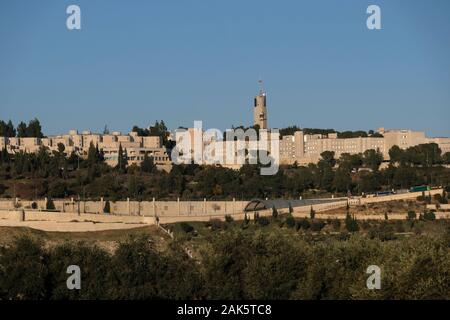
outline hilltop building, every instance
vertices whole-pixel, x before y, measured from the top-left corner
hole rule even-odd
[[[129,165],[134,164],[139,165],[146,155],[152,158],[157,168],[169,171],[171,167],[171,162],[168,154],[166,148],[162,146],[161,138],[158,136],[138,136],[136,132],[131,132],[125,136],[120,132],[113,132],[110,134],[97,134],[87,130],[79,134],[77,130],[70,130],[68,134],[58,135],[41,138],[0,138],[0,148],[6,148],[9,153],[26,152],[36,153],[42,146],[47,147],[50,151],[54,151],[58,150],[58,144],[63,144],[65,148],[65,153],[69,155],[73,152],[81,157],[87,157],[88,151],[91,144],[103,150],[106,163],[111,166],[115,166],[118,161],[118,152],[120,146],[127,151],[128,161]]]
[[[116,165],[118,161],[118,153],[120,145],[127,153],[129,164],[139,165],[146,155],[152,158],[158,169],[169,171],[173,165],[167,150],[163,145],[160,136],[140,136],[135,131],[125,135],[119,132],[113,132],[109,134],[97,134],[87,130],[80,133],[76,130],[72,130],[67,134],[58,135],[41,138],[0,137],[0,149],[6,148],[9,153],[26,152],[37,152],[42,146],[46,147],[51,151],[58,149],[58,144],[63,144],[68,155],[73,152],[82,157],[86,157],[91,143],[103,151],[106,163],[112,166]],[[318,162],[323,151],[334,151],[335,158],[339,158],[343,153],[358,154],[370,149],[378,150],[382,153],[385,160],[389,160],[389,151],[395,144],[403,149],[426,143],[437,143],[443,154],[450,151],[450,137],[427,138],[424,132],[408,130],[387,130],[380,128],[376,136],[349,138],[339,138],[337,133],[321,134],[305,134],[301,129],[290,135],[283,135],[279,141],[279,164],[292,164],[296,163],[304,165]],[[268,129],[267,103],[267,93],[261,88],[258,95],[254,97],[253,115],[254,125],[262,129]],[[211,154],[226,159],[227,149],[226,143],[220,137],[201,142],[202,150],[209,148]],[[190,148],[189,152],[194,155],[194,133],[200,131],[200,135],[203,136],[203,130],[196,128],[190,128],[185,131],[191,134]],[[228,144],[229,151],[237,156],[238,141],[234,141],[232,144]],[[223,166],[239,170],[241,164],[224,162]],[[270,151],[270,138],[269,137],[268,147]],[[248,142],[243,143],[248,147]]]

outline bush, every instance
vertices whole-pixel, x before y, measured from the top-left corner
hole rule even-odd
[[[315,218],[315,215],[316,213],[312,206],[310,208],[310,218],[313,219]]]
[[[428,212],[424,212],[423,219],[429,221],[434,221],[436,218],[435,213],[431,211],[426,211]]]
[[[228,223],[232,223],[234,220],[232,216],[230,215],[225,215],[225,221]]]
[[[106,213],[110,213],[111,211],[110,206],[110,202],[107,200],[105,203],[104,209],[103,212]]]
[[[401,233],[405,232],[404,226],[403,225],[403,221],[399,220],[397,220],[395,226],[396,232]]]
[[[6,190],[7,189],[5,185],[1,184],[0,185],[0,195],[4,193]]]
[[[294,217],[292,215],[288,215],[285,220],[285,222],[288,228],[290,228],[294,227],[296,222],[295,221]]]
[[[418,196],[417,199],[419,201],[424,202],[428,204],[431,204],[431,198],[430,196],[420,195],[422,196]]]
[[[382,224],[378,227],[374,228],[370,230],[368,234],[371,239],[378,239],[381,241],[386,241],[395,240],[396,238],[394,231],[392,226],[387,224]]]
[[[48,262],[49,258],[42,245],[28,237],[19,237],[11,247],[0,247],[0,300],[8,300],[12,299],[25,300],[37,300],[46,298],[46,284],[48,277]]]
[[[180,226],[183,232],[188,233],[192,232],[194,230],[193,226],[186,222],[182,222],[181,221]]]
[[[278,216],[278,212],[275,206],[273,206],[272,209],[272,217],[276,219]]]
[[[416,215],[415,211],[411,210],[410,211],[409,210],[407,214],[407,218],[408,220],[412,220],[416,219],[417,215]]]
[[[311,230],[314,231],[318,232],[322,230],[324,228],[325,224],[323,221],[313,221],[311,224]]]
[[[355,218],[351,217],[350,214],[347,214],[347,216],[345,220],[345,224],[346,228],[349,232],[355,232],[359,231],[359,226]]]
[[[339,219],[335,218],[337,219],[333,219],[331,223],[331,224],[333,227],[333,229],[337,231],[340,230],[341,223]]]
[[[247,213],[245,213],[244,216],[243,222],[243,226],[244,226],[248,225],[249,221],[249,219],[247,215]]]
[[[211,226],[212,231],[215,231],[223,229],[223,230],[227,229],[227,227],[224,222],[219,219],[213,218],[215,219],[210,219],[209,224],[210,228]]]
[[[33,209],[37,209],[38,207],[37,203],[33,201],[31,205],[32,210]]]
[[[309,229],[311,225],[309,221],[305,218],[302,219],[300,219],[297,223],[297,229],[298,231],[301,227],[301,229],[305,230]]]
[[[48,210],[54,210],[56,209],[53,201],[51,198],[49,198],[47,199],[46,208]]]
[[[266,226],[270,224],[270,220],[266,217],[264,216],[260,217],[259,217],[257,221],[260,226]]]

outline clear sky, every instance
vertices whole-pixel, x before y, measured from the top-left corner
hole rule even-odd
[[[251,125],[253,97],[258,91],[257,79],[261,77],[268,95],[269,127],[282,127],[295,124],[303,127],[334,128],[338,130],[375,129],[379,127],[424,130],[430,136],[450,136],[450,1],[446,0],[326,0],[270,0],[150,0],[146,1],[104,0],[0,0],[0,119],[16,122],[39,117],[46,134],[62,133],[72,129],[102,131],[105,124],[112,130],[129,131],[133,125],[146,126],[162,118],[170,128],[193,126],[193,120],[204,120],[204,127],[224,129],[234,125]],[[371,3],[381,6],[382,30],[369,31],[366,26],[367,8]],[[71,3],[81,6],[81,30],[69,31],[66,27],[66,9]]]

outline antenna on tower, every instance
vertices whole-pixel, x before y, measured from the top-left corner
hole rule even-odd
[[[259,89],[261,95],[265,93],[263,85],[263,81],[261,77],[259,77],[258,82],[259,87],[260,91]]]

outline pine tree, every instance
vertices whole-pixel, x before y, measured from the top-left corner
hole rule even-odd
[[[272,217],[276,219],[278,216],[278,212],[275,206],[276,205],[273,205],[272,210]]]
[[[20,122],[17,127],[17,137],[21,138],[23,137],[27,137],[27,126],[24,122]]]
[[[119,171],[124,172],[126,168],[127,164],[127,154],[126,150],[124,151],[121,144],[119,145],[118,156],[118,162],[116,167]]]
[[[146,172],[149,173],[153,172],[153,171],[155,167],[153,160],[153,158],[148,156],[147,153],[144,156],[144,158],[141,164],[141,168],[142,172]]]
[[[55,206],[53,200],[50,198],[47,199],[46,208],[48,210],[55,210]]]
[[[315,218],[315,211],[311,205],[310,210],[310,218],[313,219]]]
[[[347,212],[345,222],[346,229],[350,232],[355,232],[359,230],[359,226],[355,218],[356,217],[352,217],[349,212]]]
[[[107,200],[105,203],[105,205],[103,211],[105,213],[110,213],[111,209],[110,208],[110,202]]]
[[[88,151],[88,156],[87,160],[89,164],[89,165],[93,165],[97,163],[97,149],[94,145],[92,141],[91,140],[90,145]]]

